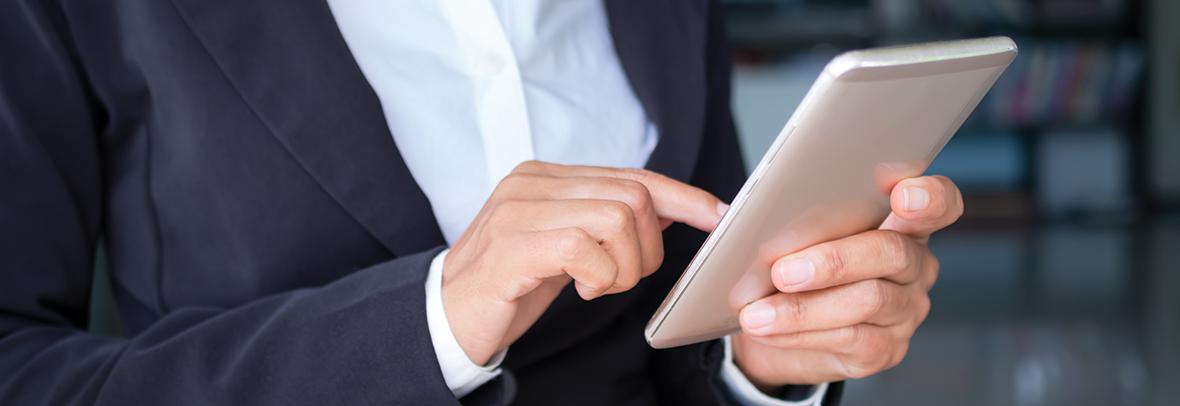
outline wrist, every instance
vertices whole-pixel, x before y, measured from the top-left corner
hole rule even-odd
[[[730,342],[734,364],[746,379],[760,392],[770,397],[779,398],[784,394],[785,390],[790,384],[772,382],[763,378],[754,369],[747,366],[745,360],[744,342],[736,337],[731,337]]]
[[[500,350],[499,345],[500,341],[497,337],[480,319],[486,319],[486,315],[480,315],[490,309],[490,305],[480,305],[478,295],[467,288],[470,284],[463,273],[451,273],[444,265],[440,290],[440,297],[442,304],[442,312],[446,317],[447,326],[451,328],[451,332],[459,346],[471,361],[477,365],[486,365]]]
[[[486,365],[494,354],[498,352],[498,340],[493,343],[486,338],[479,337],[479,327],[473,325],[468,316],[472,314],[471,309],[476,309],[480,306],[472,306],[473,295],[465,294],[467,290],[462,287],[461,276],[449,275],[444,268],[443,277],[440,291],[443,310],[452,334],[466,356],[476,365]]]
[[[432,343],[443,378],[455,396],[461,398],[500,374],[499,365],[504,356],[503,352],[496,355],[488,365],[477,365],[459,343],[455,333],[451,328],[446,314],[442,296],[443,259],[447,257],[448,251],[444,251],[436,256],[430,267],[426,282],[426,315]]]

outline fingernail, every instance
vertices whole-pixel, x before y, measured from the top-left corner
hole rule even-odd
[[[783,261],[779,261],[776,265],[776,271],[782,283],[786,286],[793,286],[800,285],[809,281],[815,276],[815,265],[811,260],[804,258],[794,258]]]
[[[727,211],[729,210],[730,206],[727,204],[723,202],[718,202],[717,207],[716,205],[716,210],[719,215],[724,216]]]
[[[925,189],[917,187],[907,187],[903,189],[903,208],[907,211],[918,211],[923,210],[929,205],[929,194]]]
[[[776,314],[774,307],[766,303],[760,302],[756,302],[745,307],[741,314],[742,324],[749,329],[755,329],[769,325],[775,320]]]

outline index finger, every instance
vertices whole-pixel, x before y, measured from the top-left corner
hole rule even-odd
[[[663,219],[681,222],[703,231],[712,231],[717,225],[728,206],[715,196],[704,190],[678,181],[660,174],[642,169],[563,165],[536,161],[529,161],[518,165],[514,172],[567,177],[575,176],[584,177],[593,176],[626,179],[641,183],[649,190],[657,216]]]

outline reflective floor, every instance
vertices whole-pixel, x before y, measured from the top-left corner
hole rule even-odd
[[[1095,227],[1064,225],[1002,228],[957,227],[941,235],[931,244],[944,263],[939,284],[932,293],[935,308],[926,324],[916,333],[907,361],[890,372],[847,384],[847,405],[1180,405],[1180,302],[1180,216],[1148,220],[1138,227]]]

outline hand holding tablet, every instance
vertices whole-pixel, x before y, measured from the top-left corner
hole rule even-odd
[[[718,227],[714,230],[647,326],[646,338],[653,347],[666,348],[717,338],[739,331],[739,311],[781,290],[772,279],[771,266],[784,257],[817,244],[833,241],[882,226],[902,229],[883,232],[918,234],[928,231],[890,215],[890,198],[903,205],[931,204],[930,195],[908,194],[905,188],[894,190],[901,180],[920,176],[1015,56],[1017,46],[1008,38],[998,37],[849,52],[836,58],[826,68],[747,181]],[[813,267],[815,281],[832,275],[818,275],[833,268]]]

